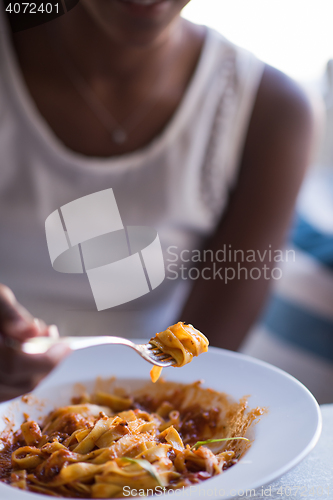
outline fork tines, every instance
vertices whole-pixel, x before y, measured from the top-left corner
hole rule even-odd
[[[158,361],[172,361],[173,359],[173,357],[169,354],[165,353],[158,348],[158,347],[151,344],[148,348],[153,354],[154,356],[158,357]]]

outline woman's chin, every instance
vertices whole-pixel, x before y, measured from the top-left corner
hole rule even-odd
[[[82,0],[81,4],[90,15],[94,18],[97,23],[117,44],[130,46],[135,45],[139,46],[151,44],[158,40],[165,30],[173,21],[179,15],[187,0]]]
[[[163,15],[171,6],[171,0],[115,0],[125,9],[130,13],[137,16],[144,17],[153,17]]]

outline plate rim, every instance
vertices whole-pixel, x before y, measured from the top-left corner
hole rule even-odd
[[[216,354],[219,356],[226,356],[229,358],[235,358],[239,360],[243,360],[252,365],[257,365],[274,372],[296,384],[307,396],[313,405],[313,409],[316,409],[315,416],[316,414],[317,424],[315,430],[310,440],[303,450],[295,457],[274,472],[264,476],[262,480],[254,480],[245,490],[253,490],[267,485],[278,479],[289,471],[296,467],[310,453],[317,443],[320,437],[322,429],[322,414],[318,403],[313,395],[306,386],[294,377],[285,371],[271,364],[243,353],[240,353],[221,348],[210,346],[208,353]],[[56,386],[60,387],[65,386],[67,382],[57,382],[56,377],[49,381],[47,377],[32,391],[32,395],[45,390]],[[28,496],[20,495],[20,499],[26,498],[28,500],[49,499],[49,496],[26,491],[22,491],[23,494],[28,494]],[[21,397],[0,403],[0,417],[2,408],[7,405],[16,401],[20,401]],[[212,496],[215,498],[222,498],[226,500],[236,497],[230,494],[231,490],[229,487],[229,494],[221,496]],[[12,491],[12,487],[0,482],[0,493],[4,486],[6,492]],[[67,384],[73,387],[79,380],[74,378],[68,381]],[[88,381],[92,382],[97,376],[88,377],[86,380],[79,379],[83,384]],[[195,498],[199,498],[197,493],[189,495]],[[142,339],[130,339],[136,342],[142,342]],[[183,491],[181,495],[176,495],[182,497],[188,495]],[[218,475],[211,480],[219,479]],[[118,380],[125,379],[122,375]],[[169,494],[165,493],[164,497]],[[152,495],[155,497],[160,495]],[[129,376],[128,379],[133,378]]]

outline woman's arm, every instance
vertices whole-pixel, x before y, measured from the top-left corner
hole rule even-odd
[[[259,251],[261,256],[267,251],[262,263],[257,256],[256,262],[240,262],[240,253],[236,262],[227,260],[222,263],[217,262],[218,267],[229,268],[228,276],[232,277],[235,270],[235,278],[227,282],[219,278],[205,281],[202,277],[196,281],[181,316],[184,320],[192,323],[207,335],[212,345],[235,350],[239,347],[242,341],[261,310],[271,281],[271,270],[279,264],[269,259],[269,249],[274,257],[274,250],[279,249],[285,238],[292,214],[296,197],[311,154],[314,132],[312,113],[309,103],[300,88],[286,76],[273,68],[266,66],[253,111],[243,153],[239,177],[236,188],[230,198],[230,202],[215,234],[207,246],[215,252],[223,247],[235,250],[243,250],[245,255],[250,255],[247,250]],[[252,279],[249,274],[253,267],[261,268],[261,279]],[[252,276],[257,277],[259,272],[254,271]],[[246,268],[239,273],[238,262],[241,268]]]

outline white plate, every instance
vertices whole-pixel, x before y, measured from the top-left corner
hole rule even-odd
[[[241,461],[222,474],[204,482],[200,483],[201,497],[208,496],[227,499],[240,495],[246,497],[246,491],[267,484],[278,478],[300,462],[308,454],[318,441],[321,430],[321,414],[317,403],[309,391],[298,381],[284,372],[268,364],[240,354],[209,347],[209,352],[196,358],[192,363],[180,369],[170,368],[164,370],[163,375],[167,380],[189,383],[202,378],[206,386],[231,395],[236,399],[249,394],[249,404],[251,408],[258,406],[268,408],[268,412],[254,428],[254,443]],[[115,374],[118,379],[148,379],[150,366],[133,351],[123,346],[98,346],[73,353],[34,393],[38,397],[46,400],[45,406],[41,407],[28,406],[19,399],[13,402],[0,404],[0,416],[7,415],[10,410],[19,426],[19,417],[24,410],[33,418],[69,401],[73,384],[78,381],[88,385],[98,376],[107,378]],[[47,496],[21,491],[0,483],[0,498],[8,500],[38,500],[52,498]],[[190,499],[199,498],[199,487],[190,491]],[[4,427],[0,417],[0,430]]]

